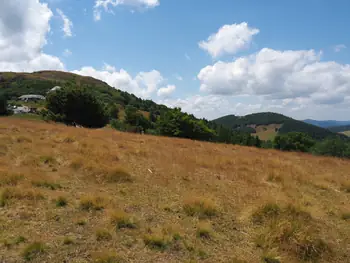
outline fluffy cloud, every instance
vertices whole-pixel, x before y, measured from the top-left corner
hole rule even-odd
[[[120,5],[124,5],[129,7],[133,9],[131,10],[138,9],[144,9],[153,8],[159,5],[160,4],[160,0],[95,0],[94,13],[94,19],[97,21],[101,19],[101,11],[103,10],[107,12],[113,13],[113,11],[109,8],[111,7],[115,7]]]
[[[259,33],[259,30],[255,28],[250,28],[246,22],[239,24],[225,25],[219,29],[217,33],[213,34],[205,41],[199,42],[199,47],[206,51],[214,58],[220,57],[225,54],[234,54],[243,49],[246,49],[250,45],[253,36]]]
[[[20,0],[0,0],[0,71],[33,71],[45,69],[52,69],[63,70],[64,66],[60,60],[56,57],[45,54],[42,51],[43,46],[47,43],[46,39],[46,35],[50,30],[49,22],[53,14],[46,4],[41,3],[37,0],[28,0],[24,1]]]
[[[157,95],[161,97],[167,97],[173,93],[176,89],[176,86],[174,85],[168,85],[165,87],[160,88],[157,92]]]
[[[325,62],[321,61],[321,54],[317,53],[313,50],[287,51],[281,51],[265,48],[257,53],[246,57],[242,57],[237,59],[232,62],[224,62],[220,61],[201,70],[197,76],[201,83],[200,90],[211,94],[232,95],[244,94],[262,96],[266,99],[270,100],[275,99],[287,99],[306,98],[314,102],[321,104],[330,104],[339,103],[343,101],[345,97],[350,95],[350,65],[345,65],[334,62]]]
[[[72,37],[72,30],[73,24],[71,20],[64,14],[62,10],[58,9],[57,8],[57,12],[61,18],[63,22],[62,30],[64,34],[65,37]]]
[[[337,44],[339,45],[335,45],[333,48],[334,52],[336,52],[337,53],[346,48],[347,47],[343,44]]]
[[[107,64],[105,64],[103,70],[97,70],[92,67],[84,67],[79,70],[72,71],[77,74],[85,76],[90,76],[100,80],[104,81],[111,86],[134,94],[137,96],[144,98],[149,98],[155,93],[161,89],[162,91],[159,93],[164,93],[164,87],[162,90],[162,84],[166,81],[158,70],[154,70],[147,72],[142,72],[138,73],[134,78],[128,72],[123,69],[118,70],[114,67]],[[168,88],[172,86],[168,86]]]

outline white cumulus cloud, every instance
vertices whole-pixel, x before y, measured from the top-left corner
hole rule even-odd
[[[235,54],[240,51],[244,49],[248,48],[252,40],[253,36],[259,33],[259,29],[249,27],[247,23],[244,22],[239,24],[225,25],[220,28],[215,34],[210,35],[208,39],[204,41],[199,42],[199,47],[206,51],[214,58],[216,58],[226,54]]]
[[[94,11],[94,20],[98,22],[101,18],[101,13],[103,10],[107,12],[113,13],[111,7],[116,7],[120,5],[128,6],[129,7],[133,10],[138,9],[146,9],[153,8],[159,5],[160,4],[160,0],[95,0]]]
[[[173,93],[176,89],[176,86],[174,85],[168,85],[165,87],[160,88],[157,92],[157,95],[161,97],[167,97]]]
[[[109,85],[115,88],[132,93],[142,98],[149,98],[159,90],[163,88],[163,85],[166,81],[158,70],[154,70],[147,72],[140,72],[133,78],[126,70],[122,69],[118,70],[113,66],[105,64],[102,70],[97,70],[92,67],[84,67],[79,70],[72,71],[73,73],[85,76],[90,76],[100,80],[104,81]]]
[[[49,22],[52,16],[52,12],[45,3],[41,3],[37,0],[28,0],[24,1],[20,0],[0,0],[0,71],[34,71],[46,69],[52,69],[63,70],[65,65],[56,57],[43,53],[42,48],[47,44],[46,36],[50,29]]]
[[[71,20],[63,13],[63,11],[57,8],[56,10],[63,22],[62,30],[64,34],[65,37],[72,37],[72,30],[73,24]]]
[[[262,96],[266,99],[284,99],[307,98],[315,102],[322,104],[335,104],[343,101],[345,97],[350,95],[350,65],[333,62],[325,62],[321,60],[321,54],[314,51],[315,50],[282,51],[265,48],[254,54],[246,57],[242,57],[230,62],[224,62],[220,61],[212,65],[207,66],[202,69],[197,76],[201,83],[200,90],[211,94],[232,95],[243,95],[241,94]]]

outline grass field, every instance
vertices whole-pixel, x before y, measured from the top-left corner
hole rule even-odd
[[[275,130],[278,129],[283,125],[279,124],[271,124],[267,125],[260,125],[255,128],[256,129],[256,133],[251,135],[256,136],[258,136],[260,140],[264,140],[265,141],[269,140],[273,141],[275,137],[275,136],[279,133]]]
[[[343,132],[342,133],[348,136],[350,136],[350,131],[345,131]]]
[[[29,120],[0,117],[0,262],[101,262],[231,262],[235,263],[274,262],[350,262],[350,176],[349,171],[350,161],[338,159],[221,144],[215,144],[188,140],[122,133],[108,129],[92,130]]]

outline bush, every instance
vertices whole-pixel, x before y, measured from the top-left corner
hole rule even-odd
[[[59,196],[56,201],[56,206],[58,207],[62,207],[66,206],[68,202],[66,198],[62,196]]]
[[[108,122],[108,117],[106,113],[104,105],[93,95],[85,88],[63,88],[50,93],[47,98],[48,118],[52,120],[65,123],[69,125],[77,124],[86,127],[95,128],[104,127]]]

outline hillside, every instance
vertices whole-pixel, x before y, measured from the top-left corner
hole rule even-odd
[[[92,130],[42,122],[5,118],[0,118],[0,241],[0,261],[9,263],[30,260],[34,262],[253,262],[349,262],[350,224],[350,179],[348,171],[350,161],[309,155],[187,140],[116,132],[108,129]]]
[[[105,103],[117,103],[123,106],[128,105],[133,105],[139,109],[148,111],[151,110],[157,111],[158,110],[166,109],[167,107],[163,105],[159,105],[150,100],[143,100],[131,94],[111,87],[106,83],[91,77],[82,76],[67,72],[55,71],[39,71],[41,72],[26,73],[0,72],[0,96],[5,95],[9,100],[18,98],[19,96],[27,94],[36,94],[45,96],[48,91],[55,86],[73,85],[80,86],[84,86],[89,88],[91,92]]]
[[[261,113],[257,113],[244,116],[240,117],[232,115],[225,116],[212,121],[229,128],[241,130],[248,130],[252,133],[256,133],[260,137],[259,130],[259,126],[265,129],[263,135],[267,134],[273,139],[274,135],[280,134],[284,134],[290,132],[301,132],[306,133],[310,136],[315,139],[325,139],[323,138],[338,136],[329,130],[300,121],[291,118],[280,114],[269,112],[265,112]],[[279,124],[281,128],[277,128],[272,125],[276,125]]]
[[[305,119],[307,120],[303,120],[304,122],[317,126],[324,128],[336,127],[339,126],[350,125],[350,121],[342,121],[328,120],[322,121],[310,119]]]
[[[337,132],[337,133],[349,131],[350,129],[350,125],[346,125],[342,126],[337,126],[329,127],[328,129],[333,132]]]

